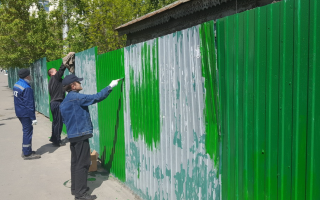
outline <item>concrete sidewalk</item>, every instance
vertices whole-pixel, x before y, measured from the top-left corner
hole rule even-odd
[[[42,155],[42,158],[37,160],[24,160],[21,158],[22,146],[22,127],[20,121],[16,118],[14,108],[12,91],[8,87],[7,80],[8,76],[0,74],[0,132],[1,136],[0,145],[0,157],[1,161],[0,170],[0,199],[11,200],[19,200],[23,199],[30,200],[70,200],[74,199],[70,190],[70,154],[69,143],[65,146],[59,148],[53,147],[49,141],[51,134],[51,123],[49,119],[40,114],[36,115],[38,123],[34,128],[32,145],[34,151]],[[109,200],[109,199],[128,200],[140,199],[121,183],[113,177],[108,175],[103,169],[99,168],[98,172],[89,173],[88,182],[90,189],[89,193],[97,195],[98,199]]]

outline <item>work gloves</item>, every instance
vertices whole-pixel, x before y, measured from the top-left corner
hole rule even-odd
[[[109,85],[112,89],[113,87],[114,89],[115,85],[116,87],[119,81],[120,80],[122,79],[116,79],[118,80],[113,80]]]
[[[32,123],[32,125],[37,125],[37,120],[33,120]]]

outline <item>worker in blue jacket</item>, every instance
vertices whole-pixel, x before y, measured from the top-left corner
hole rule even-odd
[[[116,86],[120,79],[114,80],[97,94],[89,95],[79,93],[82,89],[80,81],[84,80],[72,74],[67,76],[61,81],[64,88],[68,93],[67,95],[60,105],[60,109],[64,124],[66,125],[68,137],[70,142],[71,158],[71,192],[75,197],[76,200],[91,200],[96,199],[96,195],[91,195],[86,193],[89,189],[87,186],[87,175],[91,163],[90,152],[89,138],[93,137],[93,128],[88,107],[105,99],[112,92],[112,88]]]
[[[16,115],[19,119],[22,125],[23,129],[22,157],[26,160],[35,159],[41,158],[41,156],[34,151],[32,151],[32,145],[33,125],[37,125],[37,121],[35,115],[35,106],[33,89],[31,88],[30,83],[32,79],[30,75],[30,69],[20,69],[18,73],[20,79],[15,84],[13,88],[14,99],[15,111]]]

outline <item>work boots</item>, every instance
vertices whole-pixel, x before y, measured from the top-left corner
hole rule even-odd
[[[25,160],[29,160],[42,158],[41,157],[41,155],[35,153],[37,152],[33,151],[32,152],[30,155],[26,156],[22,153],[21,157]]]
[[[25,157],[23,152],[22,151],[21,157],[24,158]],[[32,151],[32,153],[37,153],[34,151]]]
[[[75,197],[75,200],[95,200],[97,198],[96,195],[92,195],[85,193],[80,197]]]

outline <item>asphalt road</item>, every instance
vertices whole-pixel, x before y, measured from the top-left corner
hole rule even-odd
[[[74,199],[70,190],[70,156],[69,142],[66,146],[60,147],[55,147],[48,141],[51,134],[51,124],[50,120],[41,114],[36,114],[38,124],[34,126],[32,146],[33,150],[40,154],[43,158],[36,160],[24,160],[21,158],[22,148],[22,126],[15,114],[12,91],[8,88],[7,79],[9,77],[0,72],[0,133],[1,137],[0,142],[0,199],[7,200],[70,200]],[[108,200],[129,200],[140,199],[135,195],[123,184],[110,175],[99,166],[98,172],[89,173],[88,180],[88,185],[90,189],[89,193],[97,195],[97,199]]]

